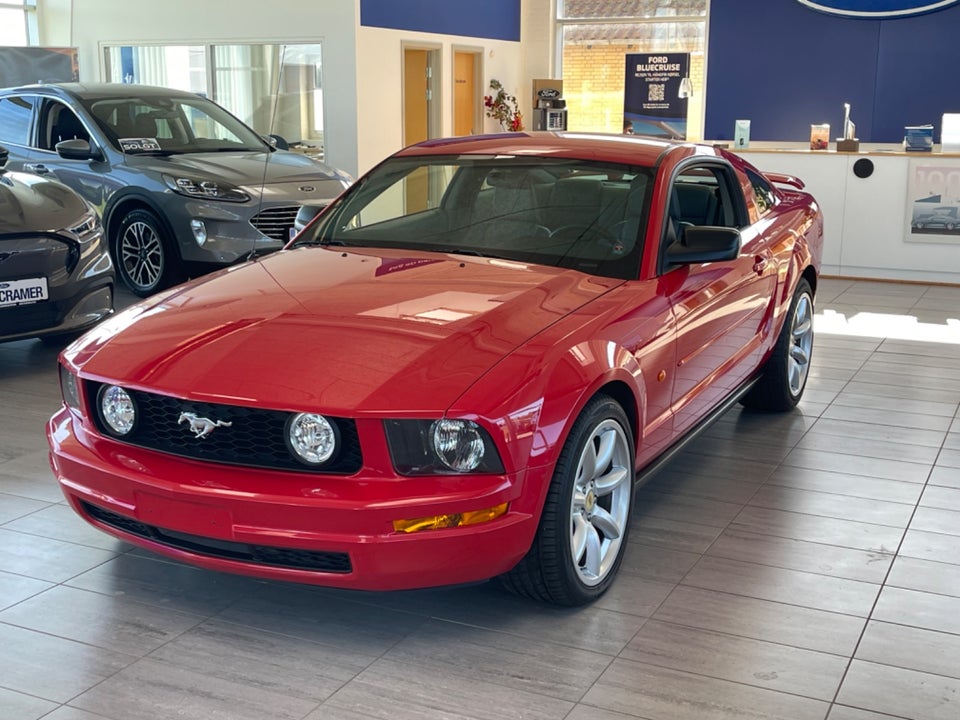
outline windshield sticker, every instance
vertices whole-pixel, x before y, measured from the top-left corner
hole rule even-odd
[[[148,152],[161,151],[160,143],[154,138],[120,138],[118,141],[122,151],[126,153]]]

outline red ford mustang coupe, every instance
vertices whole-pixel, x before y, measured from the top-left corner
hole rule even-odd
[[[48,422],[52,466],[72,507],[90,523],[127,541],[201,567],[335,587],[380,590],[436,586],[499,577],[508,590],[564,606],[590,602],[611,586],[626,549],[635,485],[734,402],[766,410],[790,410],[802,396],[811,358],[813,308],[822,244],[822,220],[818,206],[793,177],[764,174],[720,148],[629,137],[521,133],[428,142],[402,150],[362,177],[282,251],[156,295],[112,318],[69,347],[60,358],[63,406]]]

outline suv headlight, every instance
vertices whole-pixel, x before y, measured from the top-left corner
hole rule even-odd
[[[499,474],[503,472],[503,465],[491,438],[481,426],[470,420],[450,418],[442,418],[435,420],[386,420],[384,426],[394,467],[401,475],[462,474]]]
[[[163,179],[166,185],[176,193],[190,197],[210,199],[231,202],[245,202],[249,200],[250,196],[235,186],[219,181],[178,176],[162,175]]]
[[[88,205],[87,210],[76,224],[68,228],[67,231],[75,236],[82,243],[88,243],[101,235],[101,226],[98,214],[94,208]]]

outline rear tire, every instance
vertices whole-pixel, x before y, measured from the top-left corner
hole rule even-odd
[[[179,282],[183,279],[180,260],[173,249],[173,244],[160,221],[153,212],[145,209],[135,209],[126,213],[120,221],[111,244],[117,272],[126,287],[139,297],[146,297]]]
[[[812,290],[807,280],[801,279],[797,286],[786,318],[772,354],[766,362],[760,379],[741,402],[746,408],[770,411],[786,411],[796,406],[803,394],[808,377],[813,347],[813,328],[814,302]]]
[[[537,600],[565,606],[583,605],[599,598],[612,584],[623,558],[633,508],[635,452],[629,421],[620,405],[607,395],[597,395],[584,409],[574,424],[556,465],[536,536],[528,553],[512,570],[500,577],[501,584],[508,591]]]

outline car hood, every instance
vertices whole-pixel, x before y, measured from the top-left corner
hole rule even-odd
[[[0,174],[0,235],[57,231],[76,225],[87,210],[87,206],[78,195],[60,183],[48,181],[32,174],[4,172]]]
[[[129,154],[124,156],[126,164],[132,168],[170,174],[182,173],[193,178],[197,177],[224,181],[237,186],[250,186],[258,188],[264,184],[268,185],[292,182],[315,182],[330,181],[337,184],[337,194],[342,187],[339,183],[339,178],[331,168],[302,154],[280,150],[272,152],[229,152],[187,153],[162,156]]]
[[[155,301],[137,305],[88,334],[84,343],[72,347],[68,356],[88,378],[116,381],[142,389],[211,402],[253,405],[289,410],[317,409],[339,415],[393,412],[434,414],[445,410],[468,387],[507,354],[551,324],[623,282],[576,272],[491,259],[407,252],[302,248],[277,253],[257,262],[231,268]]]

